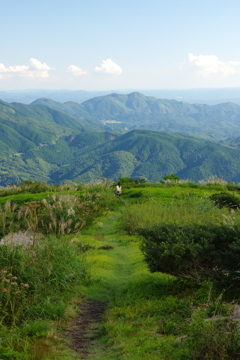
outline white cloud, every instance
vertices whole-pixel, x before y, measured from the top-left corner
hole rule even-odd
[[[188,62],[199,68],[199,71],[205,75],[214,74],[218,74],[231,75],[240,74],[240,62],[233,61],[225,62],[221,61],[216,55],[194,55],[190,52],[188,55]]]
[[[47,70],[45,71],[51,70],[51,66],[50,68],[46,63],[42,63],[36,59],[32,58],[30,60],[31,65],[30,68],[34,70]]]
[[[25,73],[28,68],[28,66],[23,65],[19,65],[7,67],[4,64],[0,63],[0,79],[2,79],[13,76],[14,74],[18,74]]]
[[[70,72],[75,76],[79,76],[87,74],[87,73],[80,68],[74,65],[71,65],[69,66],[67,71]]]
[[[42,63],[36,59],[32,58],[30,60],[30,66],[28,65],[17,65],[6,67],[4,64],[0,63],[0,78],[13,77],[13,76],[26,77],[34,78],[38,77],[45,78],[49,77],[49,71],[54,69],[50,67],[45,63]]]
[[[107,74],[111,74],[120,75],[122,73],[122,69],[119,65],[115,63],[110,59],[105,59],[107,60],[103,60],[101,66],[99,67],[95,67],[95,72],[103,73]]]

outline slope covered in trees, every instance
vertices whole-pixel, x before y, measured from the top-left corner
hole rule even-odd
[[[54,143],[47,143],[36,146],[33,142],[21,141],[21,137],[14,136],[14,153],[1,157],[1,185],[12,183],[17,183],[26,179],[56,183],[66,181],[87,182],[107,178],[115,180],[119,177],[145,178],[151,181],[158,181],[168,174],[173,173],[181,178],[196,181],[207,179],[213,175],[223,178],[228,181],[240,182],[239,168],[240,164],[240,155],[238,150],[218,143],[181,134],[149,131],[145,130],[135,130],[121,135],[109,132],[100,132],[72,134],[66,137],[60,138]],[[3,143],[2,150],[9,154],[7,144]]]
[[[79,104],[73,102],[69,102],[62,104],[45,99],[39,99],[31,105],[43,104],[66,113],[77,118],[84,118],[89,121],[93,121],[108,127],[111,126],[112,129],[125,130],[130,130],[138,128],[161,131],[176,132],[206,136],[218,139],[238,135],[240,134],[240,126],[239,122],[240,116],[240,106],[230,102],[211,106],[203,104],[190,104],[174,100],[168,100],[158,99],[135,92],[127,95],[121,94],[112,94],[91,99]]]
[[[56,183],[67,181],[87,182],[105,178],[117,179],[119,177],[145,178],[151,181],[158,181],[168,174],[173,173],[183,179],[198,181],[215,175],[229,181],[239,182],[240,178],[238,171],[240,166],[238,146],[240,107],[230,103],[213,106],[201,105],[192,105],[172,100],[161,100],[136,93],[126,95],[113,94],[92,99],[80,104],[70,102],[63,104],[48,99],[39,99],[31,105],[0,102],[0,185],[15,184],[27,179]],[[147,130],[155,127],[157,131]],[[188,135],[193,132],[196,136]],[[126,129],[133,128],[130,132]],[[225,137],[220,142],[220,137]],[[229,137],[234,133],[235,137]]]

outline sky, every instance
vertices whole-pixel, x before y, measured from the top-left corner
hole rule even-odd
[[[1,19],[0,24],[0,90],[40,89],[99,90],[133,90],[211,88],[240,87],[240,0],[119,0],[0,0]]]

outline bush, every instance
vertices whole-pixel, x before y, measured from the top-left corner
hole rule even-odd
[[[210,196],[210,199],[213,200],[216,205],[220,208],[226,207],[229,208],[235,209],[240,208],[240,198],[232,194],[228,193],[218,193]]]
[[[240,188],[239,184],[236,184],[232,182],[231,182],[227,184],[226,185],[226,189],[229,191],[239,191],[240,189]]]
[[[200,284],[202,280],[210,278],[221,283],[228,283],[239,278],[240,239],[240,230],[237,226],[215,225],[188,225],[165,224],[153,226],[152,228],[144,228],[139,231],[143,238],[141,248],[145,256],[145,259],[151,272],[162,272],[174,275],[181,278],[191,279]]]
[[[173,174],[170,174],[162,178],[166,181],[169,181],[167,180],[172,181],[177,181],[181,180],[179,177]]]

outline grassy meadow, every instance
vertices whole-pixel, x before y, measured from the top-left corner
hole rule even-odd
[[[238,265],[240,253],[237,234],[226,255],[234,256],[225,260],[223,252],[219,255],[211,242],[210,252],[220,257],[229,270],[223,269],[223,276],[219,278],[215,263],[201,273],[206,257],[200,258],[202,242],[196,247],[188,248],[182,229],[192,229],[203,226],[210,229],[217,226],[223,231],[227,229],[240,229],[240,189],[238,185],[226,183],[217,178],[202,184],[174,181],[151,184],[142,182],[123,182],[123,193],[121,198],[115,197],[113,185],[107,181],[99,184],[54,186],[28,181],[13,187],[0,189],[0,232],[2,240],[0,247],[0,359],[70,360],[76,358],[76,353],[69,348],[64,332],[70,320],[78,314],[80,305],[87,299],[104,302],[107,306],[89,359],[112,360],[160,360],[240,359],[240,333],[238,324],[239,282],[233,263]],[[152,264],[148,262],[149,255],[144,247],[144,231],[156,236],[156,230],[173,225],[182,232],[178,235],[182,242],[169,241],[161,256],[169,255],[174,266],[186,266],[175,277],[166,265],[166,271],[150,271]],[[193,258],[199,281],[194,281],[194,277],[182,276],[192,272],[185,259],[187,255],[190,264]],[[31,238],[30,243],[16,243],[14,234]],[[154,243],[153,260],[154,264],[161,260],[154,258],[159,246]],[[208,234],[203,233],[205,247]]]

